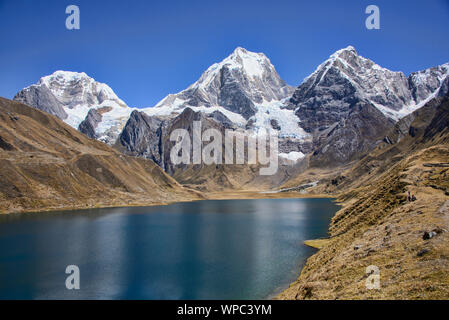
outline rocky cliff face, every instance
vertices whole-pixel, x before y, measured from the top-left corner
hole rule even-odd
[[[422,102],[427,101],[434,97],[436,92],[439,92],[439,89],[443,87],[444,82],[446,81],[446,89],[447,87],[449,72],[449,63],[410,74],[409,80],[409,84],[410,88],[414,101],[418,104],[422,104]],[[440,96],[445,96],[444,88],[443,88]]]
[[[36,108],[48,113],[56,116],[62,120],[66,120],[68,116],[64,109],[64,105],[57,99],[46,85],[35,85],[24,89],[17,93],[13,100],[15,100]]]
[[[151,159],[163,168],[165,167],[162,161],[161,136],[163,121],[156,117],[151,117],[143,112],[133,111],[117,141],[116,147],[131,155]]]
[[[96,133],[96,130],[99,124],[102,120],[102,114],[96,109],[90,109],[84,121],[81,122],[78,128],[80,132],[81,132],[85,134],[90,138],[95,139],[99,138],[98,137]]]
[[[374,148],[384,137],[386,132],[390,130],[394,123],[390,120],[385,118],[383,114],[373,105],[363,101],[361,101],[350,106],[348,111],[344,118],[338,121],[325,130],[325,133],[321,132],[314,138],[313,153],[310,160],[310,165],[318,167],[333,167],[348,163],[361,157]]]
[[[191,141],[193,141],[193,124],[195,120],[201,122],[202,131],[213,128],[218,130],[224,134],[227,127],[226,125],[231,123],[228,119],[217,111],[208,115],[201,112],[195,112],[190,108],[186,108],[178,115],[169,119],[164,119],[153,116],[148,116],[145,112],[134,111],[127,123],[117,142],[116,147],[127,154],[142,157],[152,160],[172,175],[177,169],[181,169],[187,167],[184,165],[174,166],[170,160],[170,151],[175,143],[170,140],[170,136],[173,131],[177,129],[185,129],[189,134]]]

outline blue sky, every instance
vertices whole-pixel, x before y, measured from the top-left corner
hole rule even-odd
[[[58,70],[83,71],[97,80],[108,84],[130,106],[143,107],[152,106],[168,94],[183,90],[197,79],[210,65],[223,59],[239,46],[258,52],[264,52],[270,59],[283,79],[296,86],[334,51],[349,45],[355,46],[359,53],[384,67],[407,73],[449,62],[449,0],[371,0],[328,0],[279,0],[275,1],[231,0],[220,1],[210,0],[187,1],[183,0],[145,1],[54,0],[0,0],[0,96],[11,98],[22,88],[38,81],[40,77]],[[65,27],[65,7],[71,4],[79,5],[81,13],[81,29],[69,31]],[[365,8],[371,4],[379,5],[381,12],[381,30],[366,30],[365,25]]]

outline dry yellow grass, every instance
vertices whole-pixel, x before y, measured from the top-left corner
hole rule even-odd
[[[316,239],[312,240],[308,240],[304,241],[304,244],[308,246],[319,250],[326,246],[329,242],[331,240],[327,239]]]
[[[447,168],[438,166],[430,168],[425,165],[446,162],[449,157],[449,147],[445,145],[437,145],[423,150],[397,163],[369,185],[350,192],[343,207],[333,219],[330,230],[331,238],[323,244],[320,251],[309,259],[298,280],[277,297],[280,299],[449,299],[449,222],[449,198],[446,194],[448,177]],[[365,284],[367,277],[366,268],[373,265],[380,269],[381,290],[368,290]],[[424,240],[422,235],[433,230],[439,232],[432,239]],[[407,198],[408,191],[416,195],[417,201],[408,203]]]

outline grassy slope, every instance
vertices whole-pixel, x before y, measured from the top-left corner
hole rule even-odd
[[[125,156],[101,142],[88,138],[56,118],[38,110],[0,97],[0,213],[67,208],[79,208],[103,206],[145,205],[184,200],[192,200],[201,198],[199,193],[186,190],[151,161]]]
[[[449,222],[449,169],[446,165],[449,161],[449,103],[447,99],[442,102],[434,102],[413,115],[411,126],[413,130],[407,132],[400,142],[393,144],[383,144],[351,168],[340,173],[336,185],[329,185],[335,193],[342,189],[339,199],[344,205],[333,219],[330,229],[331,238],[320,251],[309,259],[298,280],[277,297],[281,299],[449,299],[449,293]],[[366,268],[372,265],[379,267],[381,278],[381,290],[368,290],[365,285],[367,277]],[[437,230],[439,235],[429,240],[423,240],[424,232]],[[408,191],[417,196],[418,200],[410,203],[406,200]]]

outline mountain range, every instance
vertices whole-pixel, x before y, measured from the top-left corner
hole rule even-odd
[[[181,128],[191,131],[191,121],[195,119],[203,121],[203,130],[212,127],[222,130],[229,129],[254,135],[266,129],[279,137],[279,158],[286,166],[277,177],[278,183],[284,182],[292,166],[303,167],[305,161],[309,167],[330,167],[343,166],[362,157],[377,146],[398,121],[420,108],[433,98],[446,95],[449,85],[449,63],[414,73],[407,77],[401,72],[390,71],[359,55],[351,45],[334,53],[297,87],[292,87],[282,80],[268,58],[262,53],[254,53],[240,47],[224,60],[209,67],[201,76],[199,80],[177,94],[170,94],[152,108],[130,108],[106,84],[98,83],[84,73],[60,71],[40,79],[38,83],[21,90],[13,99],[52,114],[88,136],[104,142],[129,155],[151,159],[169,173],[177,175],[181,182],[192,179],[191,175],[183,176],[182,171],[190,171],[188,166],[174,166],[170,163],[168,151],[172,145],[168,138],[173,130]],[[245,183],[254,183],[254,177],[249,177]]]
[[[128,106],[106,85],[97,82],[83,73],[59,71],[20,91],[13,101],[0,97],[0,212],[40,211],[49,209],[144,205],[206,199],[278,197],[331,196],[337,198],[342,207],[332,219],[328,238],[310,242],[321,250],[308,259],[298,279],[279,295],[277,299],[448,299],[449,275],[449,159],[449,63],[413,73],[407,77],[401,72],[390,71],[359,55],[352,46],[334,53],[297,87],[286,85],[265,55],[238,48],[226,59],[208,68],[199,80],[180,93],[169,95],[152,108],[133,108]],[[192,135],[194,121],[201,121],[202,129],[231,130],[252,135],[268,130],[279,137],[279,157],[281,165],[276,176],[259,176],[258,165],[173,165],[169,160],[170,134],[178,129],[186,129]],[[377,266],[381,273],[381,290],[368,290],[365,286],[366,266]]]

